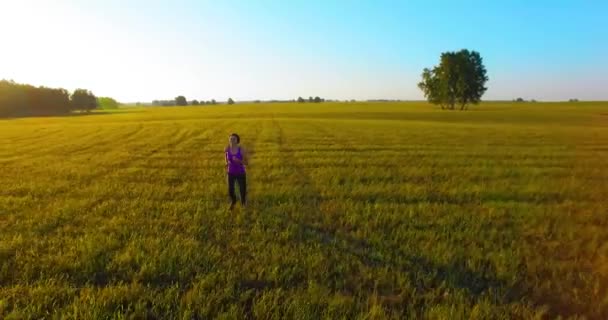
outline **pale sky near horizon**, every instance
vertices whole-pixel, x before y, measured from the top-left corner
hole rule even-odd
[[[424,99],[417,85],[422,69],[436,65],[441,52],[465,48],[481,52],[490,79],[484,100],[510,100],[518,97],[541,100],[608,100],[608,23],[606,17],[608,1],[386,1],[277,1],[266,0],[254,1],[158,1],[0,0],[0,78],[40,86],[89,89],[99,96],[109,96],[123,102],[150,101],[184,95],[189,99],[219,100],[290,99],[317,95],[329,99]]]

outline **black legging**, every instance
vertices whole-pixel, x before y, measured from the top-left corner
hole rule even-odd
[[[242,204],[246,204],[246,175],[244,174],[236,175],[228,174],[228,190],[232,205],[234,205],[237,201],[235,190],[235,183],[238,181],[240,191],[241,201]]]

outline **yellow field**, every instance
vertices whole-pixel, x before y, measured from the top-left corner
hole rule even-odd
[[[80,319],[144,317],[164,319],[235,318],[366,318],[503,319],[565,316],[608,318],[608,103],[541,103],[529,104],[485,103],[466,112],[441,111],[424,103],[328,103],[316,105],[295,103],[176,108],[136,108],[65,117],[6,119],[0,122],[0,318],[75,318]],[[251,151],[248,179],[250,208],[229,212],[222,151],[232,131],[240,134],[243,146]]]

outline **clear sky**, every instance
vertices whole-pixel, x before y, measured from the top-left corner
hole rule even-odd
[[[184,95],[189,99],[221,100],[288,99],[318,95],[330,99],[423,99],[417,85],[423,68],[437,65],[440,52],[465,48],[481,52],[490,79],[484,99],[514,99],[559,100],[573,98],[584,100],[608,100],[608,1],[560,0],[449,1],[265,0],[156,1],[0,0],[0,79],[72,90],[80,87],[89,89],[99,96],[110,96],[124,102],[148,101]]]

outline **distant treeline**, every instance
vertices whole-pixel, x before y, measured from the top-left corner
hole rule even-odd
[[[151,104],[155,106],[176,106],[199,105],[214,105],[219,103],[214,99],[208,101],[200,100],[193,100],[189,102],[187,100],[184,96],[179,96],[172,100],[153,100]]]
[[[299,103],[303,103],[307,102],[312,103],[318,103],[325,102],[325,99],[317,96],[313,98],[312,96],[308,98],[308,100],[305,99],[301,97],[298,97],[297,102]]]
[[[225,102],[219,102],[214,99],[206,101],[204,100],[193,100],[189,101],[183,96],[179,96],[174,99],[170,100],[153,100],[151,103],[152,106],[189,106],[187,105],[196,106],[207,105],[226,104],[230,105],[238,103],[231,98],[230,98]],[[307,100],[299,96],[298,99],[284,100],[275,99],[269,100],[261,100],[243,101],[239,101],[239,103],[285,103],[296,102],[303,103],[307,102],[312,103],[319,103],[328,101],[328,102],[333,100],[327,100],[323,98],[310,96]]]
[[[538,102],[534,99],[529,100],[529,101],[524,99],[520,97],[517,98],[512,100],[514,102],[522,103],[525,102],[531,102],[533,103]]]
[[[85,89],[77,89],[70,95],[66,89],[60,88],[35,87],[27,84],[19,84],[12,81],[4,80],[0,80],[0,116],[5,117],[32,116],[59,115],[65,114],[75,111],[90,111],[97,108],[100,104],[96,96],[91,92]],[[119,106],[113,98],[100,98],[103,105],[110,108]]]

